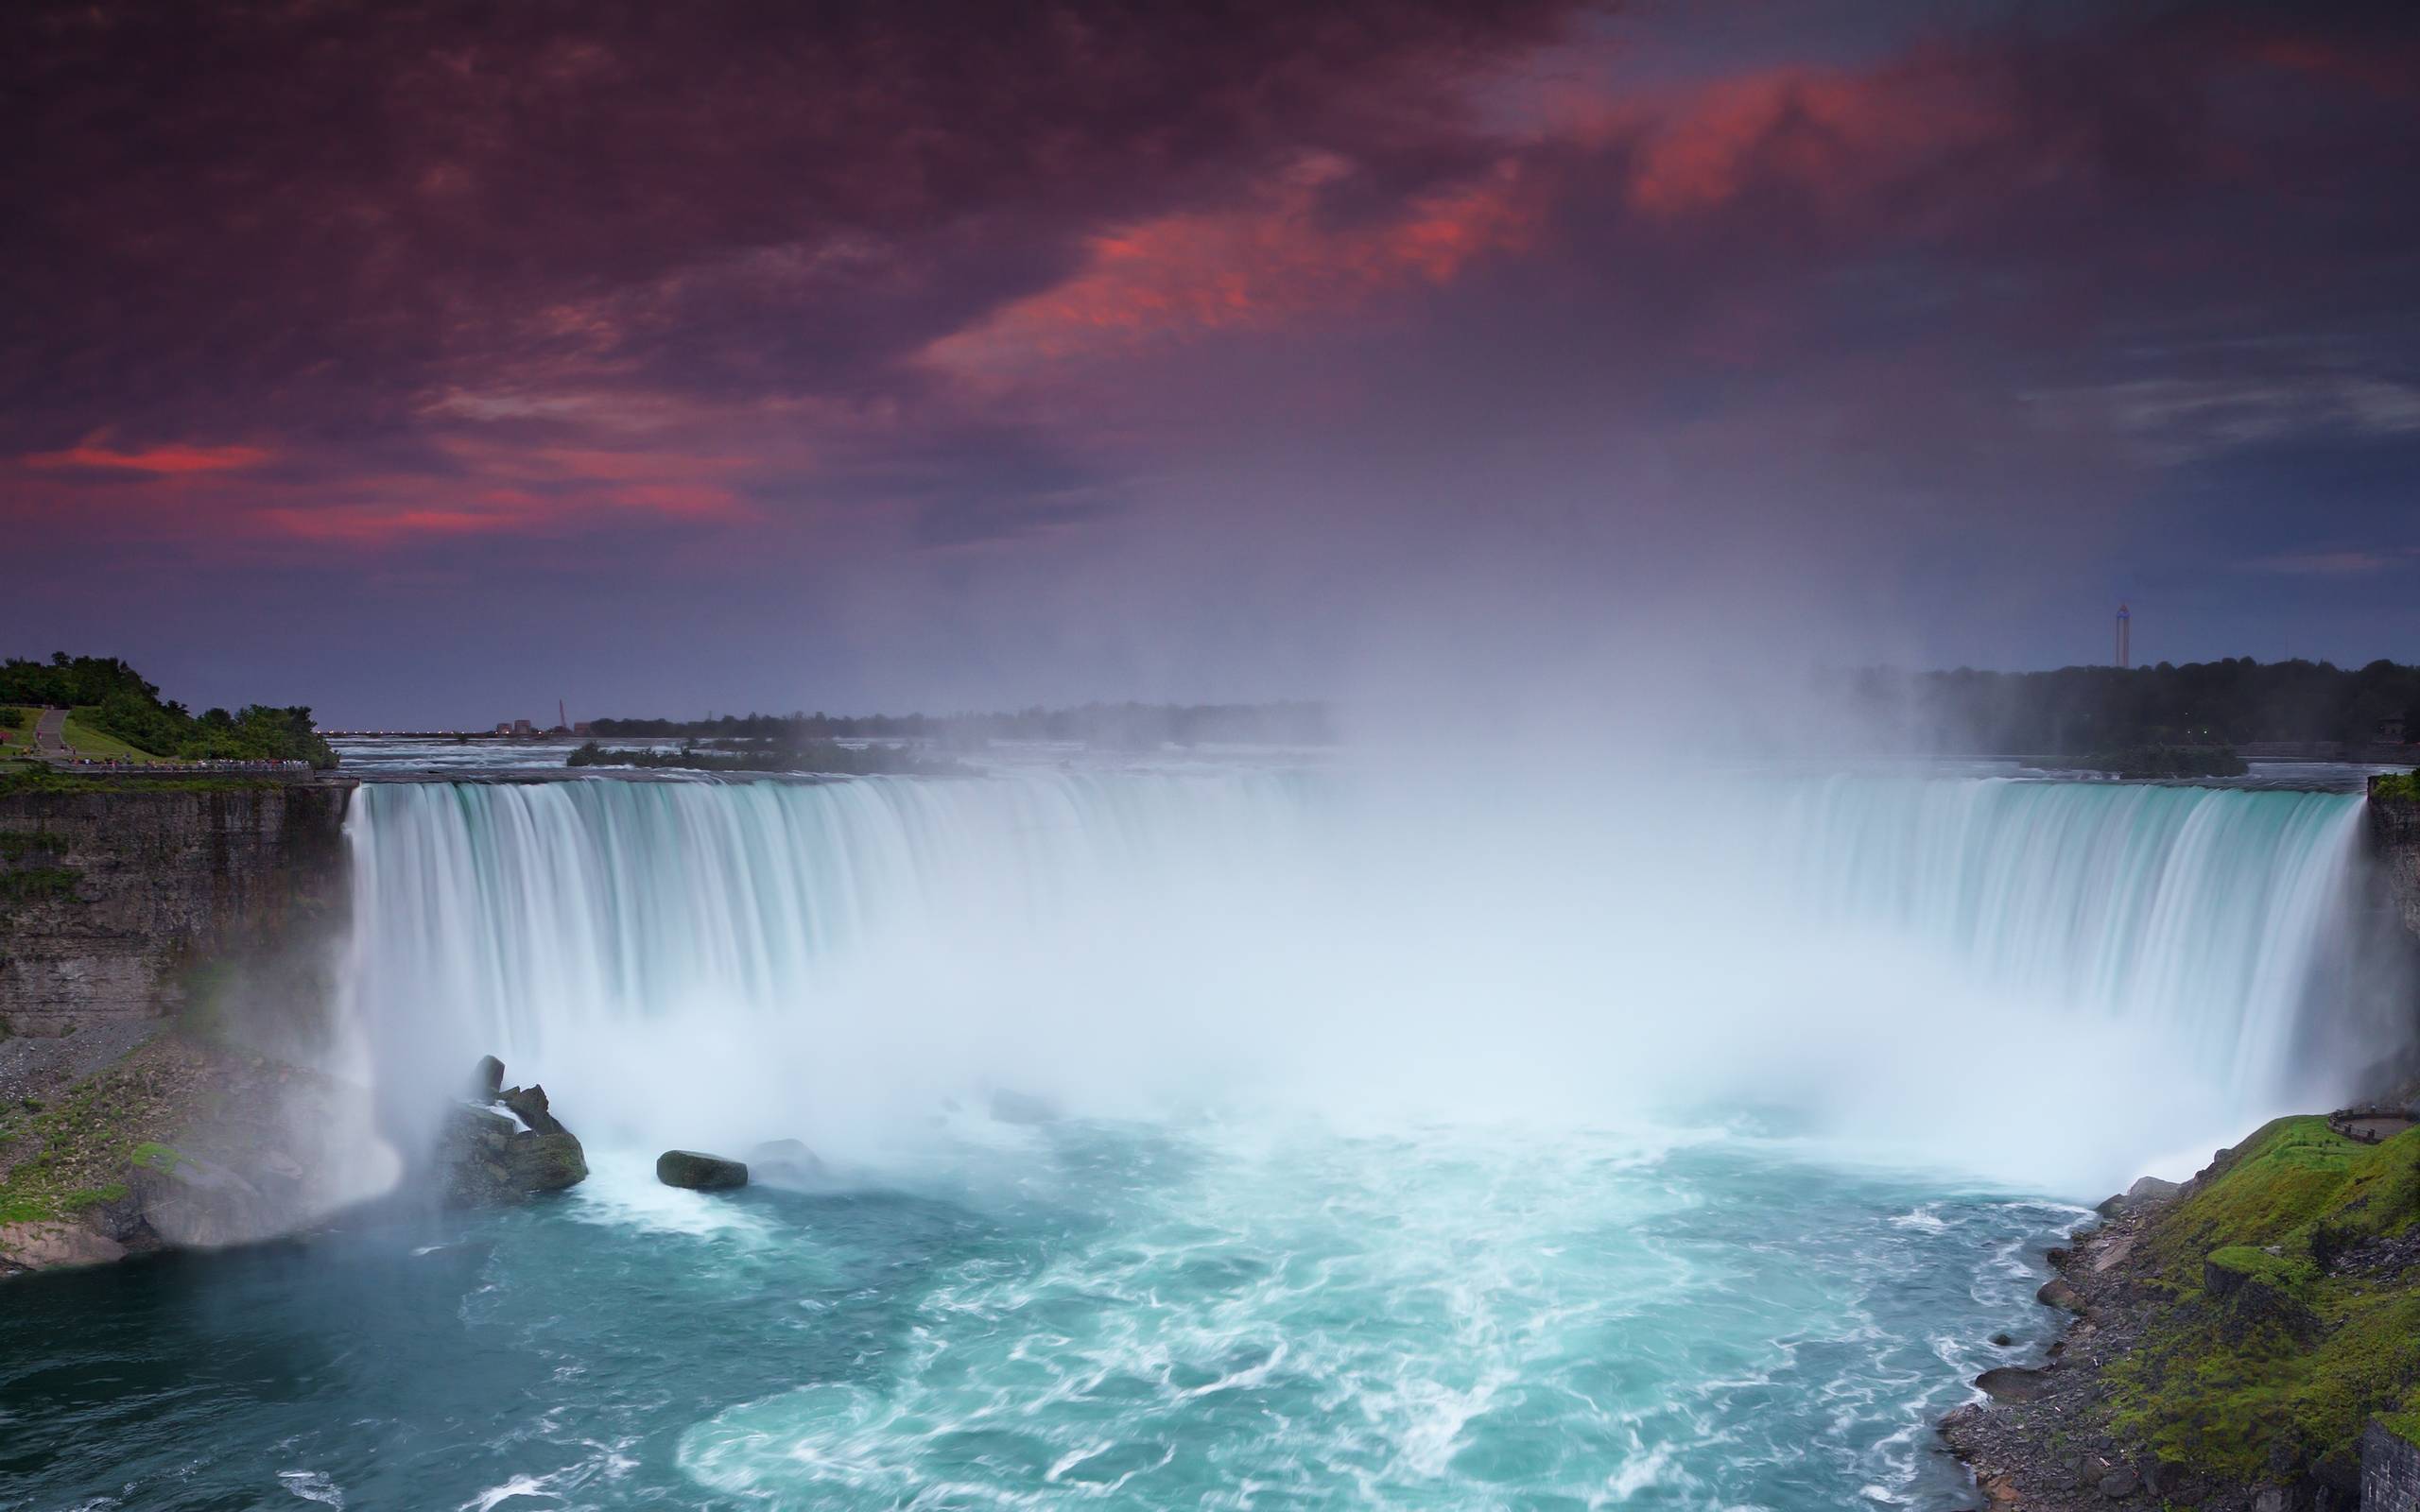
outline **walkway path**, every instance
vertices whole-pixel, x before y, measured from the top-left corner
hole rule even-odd
[[[35,752],[40,757],[52,760],[65,760],[71,754],[64,741],[64,726],[69,711],[63,708],[44,708],[39,715],[35,731]]]

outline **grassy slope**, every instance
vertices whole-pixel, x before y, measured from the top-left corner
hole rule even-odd
[[[2273,1448],[2290,1445],[2303,1464],[2346,1453],[2374,1415],[2399,1425],[2420,1407],[2420,1271],[2389,1280],[2330,1273],[2328,1260],[2360,1239],[2403,1234],[2420,1218],[2420,1127],[2371,1147],[2341,1138],[2314,1117],[2275,1120],[2246,1142],[2224,1170],[2158,1220],[2146,1235],[2153,1288],[2166,1299],[2137,1349],[2110,1372],[2118,1430],[2149,1442],[2162,1457],[2245,1482],[2271,1478]],[[2204,1290],[2205,1262],[2247,1283],[2221,1299]]]
[[[0,775],[29,765],[34,740],[34,729],[40,711],[31,707],[0,705]]]
[[[63,738],[70,750],[78,756],[137,762],[145,762],[161,759],[116,737],[95,729],[85,721],[90,710],[78,709],[70,712],[64,725]]]

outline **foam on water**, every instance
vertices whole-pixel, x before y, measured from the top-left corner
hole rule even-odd
[[[1597,791],[1530,781],[1422,789],[1281,772],[1043,773],[945,782],[370,785],[350,818],[357,886],[347,998],[393,1114],[443,1108],[482,1051],[544,1085],[589,1146],[592,1178],[562,1199],[191,1262],[19,1282],[0,1321],[0,1418],[43,1504],[539,1507],[1817,1508],[1954,1505],[1969,1489],[1930,1432],[1980,1368],[2038,1358],[2058,1319],[2031,1303],[2043,1249],[2096,1198],[2161,1149],[2209,1149],[2281,1100],[2342,1084],[2354,1037],[2312,974],[2330,960],[2359,804],[2342,797],[1961,780],[1678,780]],[[826,1190],[699,1195],[654,1183],[655,1151],[803,1136],[841,1173]]]
[[[2365,1038],[2310,1005],[2309,982],[2342,914],[2360,802],[2342,795],[1978,780],[1856,779],[1668,783],[1624,802],[1525,785],[1472,798],[1272,771],[1120,774],[1032,770],[978,781],[871,780],[821,785],[590,782],[365,786],[350,827],[357,866],[350,1010],[406,1111],[488,1050],[572,1100],[607,1143],[736,1145],[790,1136],[878,1165],[921,1138],[936,1109],[1013,1089],[1099,1117],[1156,1117],[1196,1107],[1306,1108],[1339,1121],[1467,1118],[1653,1126],[1729,1103],[1781,1110],[1854,1158],[1935,1164],[2083,1193],[2171,1150],[2205,1150],[2277,1107],[2341,1087]],[[2066,1069],[2029,1095],[2042,1116],[2029,1127],[1974,1120],[1972,1087],[2056,1045]]]

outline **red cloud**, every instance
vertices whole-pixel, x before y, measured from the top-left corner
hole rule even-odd
[[[1002,309],[977,327],[948,336],[926,350],[926,360],[959,372],[980,372],[1222,329],[1267,328],[1333,315],[1390,292],[1449,283],[1482,257],[1526,249],[1540,235],[1542,200],[1516,162],[1508,160],[1475,179],[1412,200],[1392,218],[1340,226],[1322,220],[1321,190],[1354,170],[1340,158],[1318,156],[1305,160],[1244,208],[1166,215],[1094,239],[1090,266],[1067,283]]]
[[[24,458],[27,465],[39,468],[80,468],[129,471],[162,476],[177,476],[238,470],[257,466],[272,455],[265,449],[244,445],[204,446],[170,444],[130,451],[116,451],[90,440],[67,451],[31,455]]]

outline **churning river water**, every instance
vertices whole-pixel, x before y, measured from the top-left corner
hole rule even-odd
[[[404,1201],[289,1244],[19,1280],[0,1297],[0,1508],[1932,1508],[1971,1497],[1931,1430],[1983,1367],[2034,1357],[2055,1326],[2031,1301],[2043,1251],[2110,1185],[2337,1073],[2307,1002],[2347,867],[2354,800],[2326,795],[1896,778],[1805,783],[1724,820],[1664,793],[1631,819],[1572,825],[1547,807],[1471,817],[1415,795],[1362,808],[1296,773],[1035,774],[949,783],[372,785],[356,799],[347,1022],[399,1132],[484,1049],[546,1083],[595,1167],[580,1188],[508,1211],[444,1214]],[[654,1183],[652,1153],[796,1134],[831,1163],[816,1189],[692,1194]],[[2082,1123],[2068,1143],[1990,1111],[2054,1062],[2072,1067],[2035,1101],[2042,1124]],[[2091,1109],[2125,1095],[2149,1112],[2094,1124]]]

